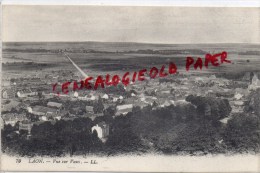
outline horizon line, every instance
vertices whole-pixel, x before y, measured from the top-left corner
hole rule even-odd
[[[166,43],[144,42],[129,42],[111,41],[2,41],[3,45],[5,43],[96,43],[113,43],[132,44],[155,44],[172,45],[176,45],[187,44],[185,45],[192,44],[260,44],[260,42],[252,43],[238,42],[234,43],[230,42],[218,42],[200,43]]]

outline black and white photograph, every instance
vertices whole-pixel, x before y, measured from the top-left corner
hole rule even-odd
[[[224,172],[235,171],[259,171],[260,135],[260,7],[190,7],[156,6],[100,6],[78,5],[2,5],[1,111],[1,170],[6,171],[114,171],[135,172],[210,171]]]

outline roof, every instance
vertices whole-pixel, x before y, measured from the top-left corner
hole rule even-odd
[[[25,125],[26,124],[30,124],[31,125],[33,123],[28,120],[24,120],[20,122],[21,124]]]
[[[104,94],[102,98],[107,99],[110,97],[106,94]]]
[[[41,106],[37,106],[39,105],[35,106],[31,109],[35,112],[49,113],[53,113],[57,111],[57,109],[47,107]]]
[[[47,106],[60,108],[62,105],[61,103],[53,102],[49,102],[48,101]]]
[[[163,105],[168,106],[172,105],[171,104],[168,100],[164,100],[166,101],[163,103]]]
[[[27,119],[25,114],[10,113],[6,114],[2,114],[2,119],[6,121],[9,121],[14,120],[19,121]]]
[[[17,91],[21,93],[21,94],[32,93],[31,89],[25,89]]]
[[[116,107],[117,109],[118,110],[131,109],[133,108],[133,104],[127,104],[123,105],[119,105]]]
[[[222,123],[227,124],[227,123],[230,118],[231,117],[226,117],[224,118],[220,120],[218,120]]]
[[[128,108],[121,110],[117,110],[116,115],[124,114],[122,115],[124,115],[128,113],[128,112],[132,112],[132,108]]]

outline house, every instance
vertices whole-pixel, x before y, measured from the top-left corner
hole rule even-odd
[[[8,89],[10,88],[8,88],[6,88],[2,90],[2,97],[3,99],[7,99],[14,98],[16,93],[16,90],[13,88]]]
[[[70,114],[75,116],[78,115],[83,115],[85,111],[84,108],[83,108],[80,106],[75,106],[77,107],[70,108],[69,113]]]
[[[9,87],[11,85],[11,81],[6,79],[2,79],[1,83],[2,87],[6,87],[5,86]]]
[[[45,96],[51,96],[56,95],[51,91],[46,90],[42,92],[42,95]]]
[[[78,97],[79,95],[79,94],[76,90],[73,94],[74,97]]]
[[[243,106],[244,105],[244,101],[234,101],[234,105],[237,106]]]
[[[141,108],[142,109],[147,106],[151,104],[149,104],[144,102],[136,102],[135,105],[136,106]],[[130,112],[130,111],[129,110],[129,112]]]
[[[131,96],[133,97],[137,96],[133,93],[131,93]]]
[[[119,105],[116,107],[117,113],[116,111],[116,116],[118,116],[122,114],[125,115],[129,112],[131,112],[133,107],[133,104],[125,104],[123,105]]]
[[[226,117],[220,120],[219,121],[224,124],[227,124],[229,119],[230,119],[230,117]]]
[[[24,120],[27,120],[26,115],[22,114],[12,113],[7,113],[9,114],[4,114],[3,113],[2,118],[4,122],[4,124],[8,125],[9,123],[12,127],[13,126],[18,122],[20,122]]]
[[[167,107],[173,104],[169,101],[168,100],[164,100],[166,101],[159,106],[162,107]]]
[[[243,77],[242,80],[243,81],[250,82],[254,74],[252,73],[254,72],[246,72]]]
[[[31,121],[25,120],[19,123],[19,131],[23,130],[28,131],[29,135],[31,132],[31,130],[33,126],[33,123],[29,122]]]
[[[49,107],[58,108],[56,109],[61,109],[62,105],[61,103],[53,102],[48,102],[47,105]]]
[[[191,104],[188,102],[184,99],[179,99],[181,100],[176,100],[175,103],[176,105],[180,105]]]
[[[50,115],[55,115],[59,113],[59,110],[57,109],[48,107],[40,106],[36,105],[38,106],[30,107],[27,108],[28,112],[33,114],[41,116]]]
[[[103,99],[107,100],[109,97],[107,94],[105,94],[102,96],[102,100]]]
[[[31,96],[35,96],[39,93],[37,91],[33,91],[30,89],[23,89],[25,90],[21,90],[17,92],[17,96],[20,98],[23,98]]]
[[[109,134],[109,125],[107,124],[103,121],[99,123],[92,127],[92,134],[95,130],[97,132],[97,136],[101,139],[106,138]]]
[[[142,101],[145,103],[152,105],[154,102],[154,101],[157,102],[158,102],[158,101],[157,97],[147,96],[145,96],[144,100],[142,97],[141,100]]]
[[[86,106],[86,113],[90,113],[93,114],[94,113],[93,108],[93,106]]]
[[[45,116],[41,116],[40,119],[42,121],[48,121],[48,118]]]
[[[61,116],[57,116],[53,118],[56,120],[61,120],[62,117]]]
[[[159,92],[162,94],[170,94],[170,90],[163,90]]]
[[[2,99],[1,107],[1,111],[9,111],[13,109],[14,108],[15,109],[19,109],[19,105],[22,104],[14,99],[11,99],[10,102],[6,102],[3,100]]]
[[[256,86],[260,86],[260,82],[258,78],[258,75],[256,74],[255,73],[252,79],[252,83],[251,84]]]
[[[118,98],[117,97],[113,97],[112,100],[113,102],[117,102],[118,100]]]
[[[87,95],[87,94],[83,92],[79,92],[77,97],[77,94],[76,97],[74,92],[74,97],[78,99],[79,100],[84,100],[88,101],[95,100],[95,96],[91,95]]]

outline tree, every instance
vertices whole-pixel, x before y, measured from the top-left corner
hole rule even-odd
[[[95,114],[98,113],[102,113],[104,109],[104,107],[101,97],[99,96],[98,100],[93,106],[93,110]]]
[[[198,117],[197,118],[206,120],[215,121],[219,120],[229,115],[232,109],[227,99],[221,99],[210,97],[205,97],[189,95],[189,96],[186,97],[186,101],[189,102],[197,107],[197,108]]]
[[[232,117],[228,122],[223,135],[224,141],[230,151],[231,150],[238,152],[246,152],[250,151],[259,152],[260,150],[260,138],[259,131],[260,123],[260,119],[258,116],[242,114],[240,114]]]
[[[251,93],[248,98],[249,102],[246,103],[245,108],[245,112],[250,113],[254,113],[259,116],[260,116],[260,89],[257,89],[257,90]]]
[[[104,112],[105,117],[107,114],[107,116],[111,116],[111,117],[115,115],[116,109],[114,106],[109,106]]]
[[[107,139],[106,145],[111,153],[116,154],[116,153],[120,153],[133,152],[142,151],[143,146],[140,138],[134,131],[133,127],[132,129],[130,118],[127,116],[119,116],[115,118],[111,132],[112,131],[113,132],[108,137],[108,141]]]

